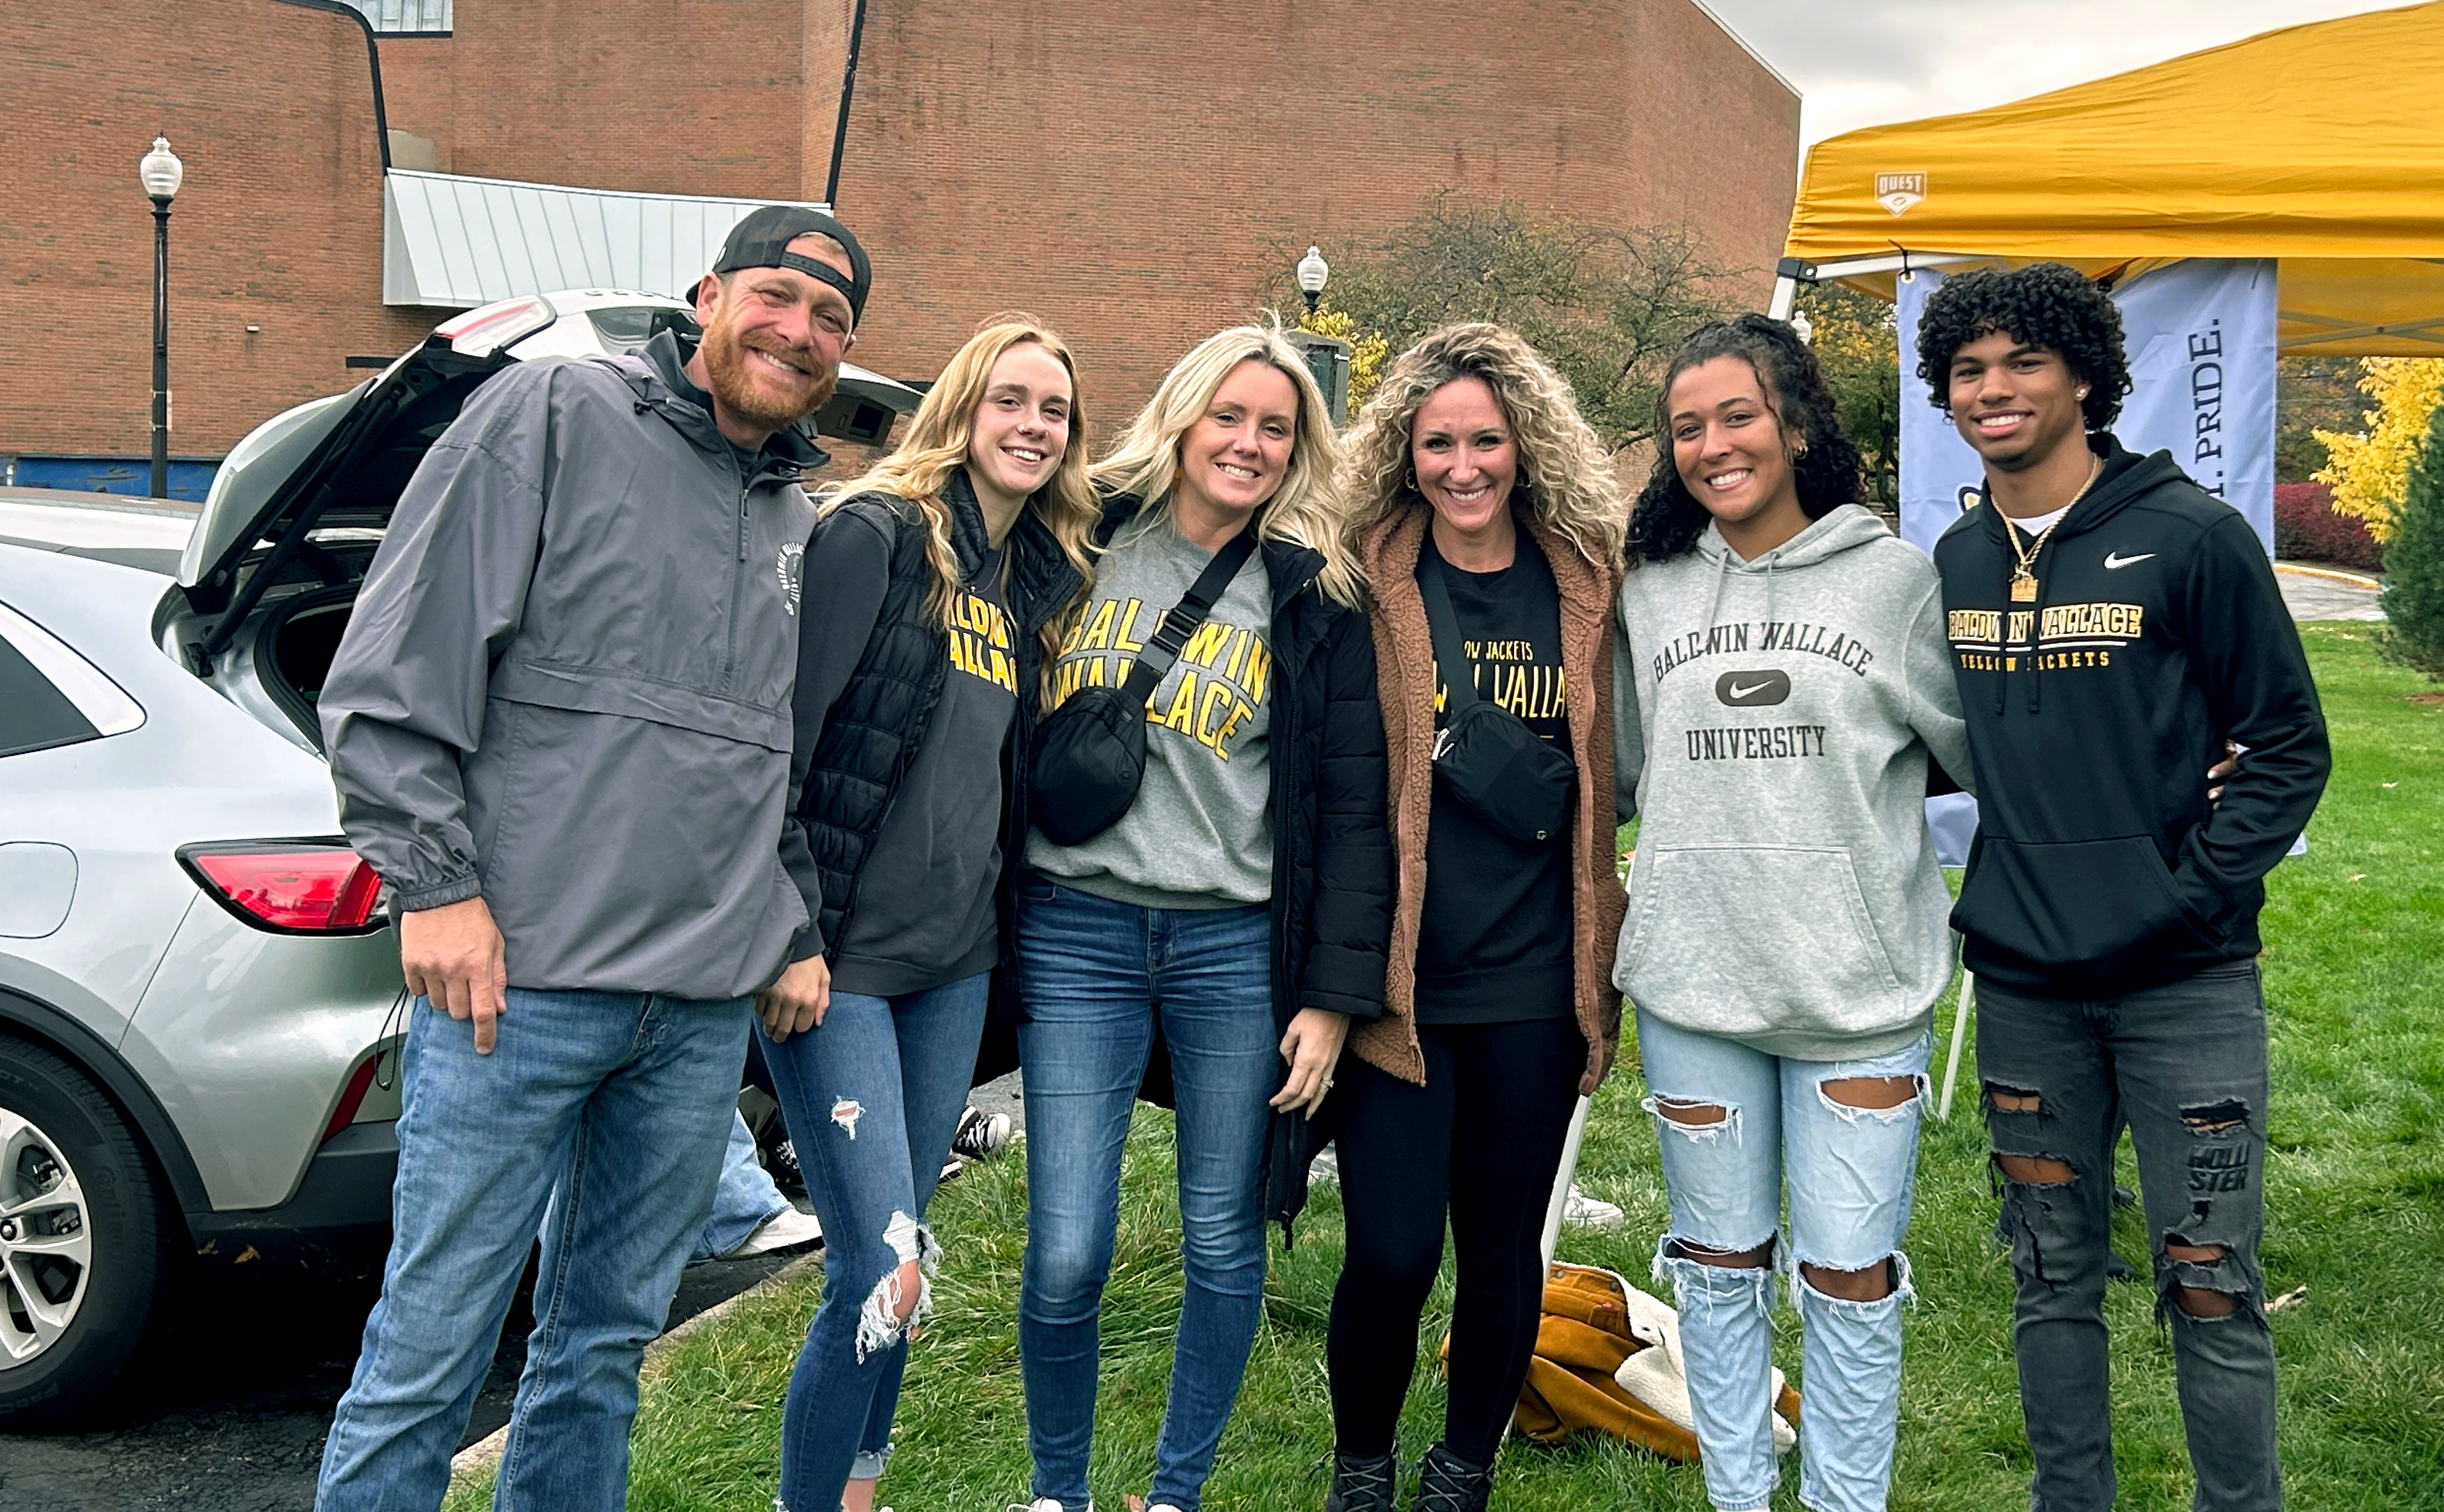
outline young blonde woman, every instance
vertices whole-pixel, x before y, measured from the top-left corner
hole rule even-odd
[[[1389,1512],[1396,1497],[1395,1429],[1414,1367],[1420,1314],[1440,1264],[1447,1218],[1458,1258],[1443,1437],[1424,1455],[1414,1506],[1420,1512],[1476,1512],[1488,1505],[1495,1453],[1535,1346],[1543,1293],[1542,1225],[1577,1096],[1594,1091],[1614,1060],[1620,1011],[1608,968],[1624,900],[1615,874],[1610,664],[1626,511],[1601,444],[1577,412],[1567,384],[1519,337],[1495,325],[1471,323],[1434,331],[1397,360],[1348,439],[1342,473],[1358,522],[1389,755],[1389,793],[1398,876],[1384,1017],[1357,1030],[1341,1081],[1338,1143],[1348,1249],[1327,1335],[1335,1440],[1332,1512]],[[1454,679],[1570,759],[1548,759],[1546,779],[1566,817],[1554,829],[1521,836],[1478,809],[1463,784],[1437,775],[1438,737],[1450,733]],[[1440,666],[1427,603],[1438,592],[1448,604],[1464,667]]]
[[[1005,845],[1023,833],[1024,763],[1038,705],[1044,632],[1083,585],[1096,507],[1085,477],[1073,361],[1059,337],[1031,318],[998,317],[949,361],[897,450],[864,477],[829,492],[803,563],[793,771],[805,848],[784,857],[817,908],[796,953],[828,968],[827,990],[805,1017],[765,1004],[762,1044],[826,1244],[827,1282],[787,1394],[778,1506],[786,1512],[868,1512],[886,1461],[909,1331],[921,1310],[935,1245],[923,1215],[965,1105],[994,971],[1010,921],[1004,901]]]
[[[1094,582],[1059,652],[1052,695],[1120,684],[1156,626],[1233,539],[1252,530],[1256,544],[1144,707],[1147,762],[1134,800],[1116,823],[1071,845],[1032,835],[1021,881],[1017,950],[1030,1202],[1018,1328],[1033,1463],[1030,1512],[1084,1512],[1098,1377],[1098,1314],[1114,1245],[1122,1147],[1157,1034],[1170,1054],[1186,1288],[1148,1512],[1195,1512],[1261,1318],[1268,1215],[1287,1222],[1304,1197],[1306,1118],[1324,1100],[1350,1021],[1380,1013],[1392,872],[1384,818],[1383,739],[1360,588],[1332,477],[1338,448],[1321,391],[1279,332],[1245,326],[1212,337],[1181,359],[1093,475],[1106,501]]]

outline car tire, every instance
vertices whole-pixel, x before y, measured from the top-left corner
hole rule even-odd
[[[94,1405],[118,1383],[159,1318],[176,1265],[168,1245],[179,1223],[164,1200],[164,1187],[142,1145],[110,1098],[73,1064],[40,1045],[0,1035],[0,1428],[21,1430],[58,1426]],[[28,1289],[42,1293],[42,1319],[28,1308]]]

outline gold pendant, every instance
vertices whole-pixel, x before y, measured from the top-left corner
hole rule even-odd
[[[2015,571],[2009,586],[2009,598],[2013,603],[2031,603],[2037,600],[2039,584],[2037,579],[2026,569]]]

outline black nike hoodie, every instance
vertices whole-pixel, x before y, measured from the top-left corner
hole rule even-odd
[[[2088,437],[2104,470],[2056,528],[2033,565],[2040,586],[2033,604],[2009,601],[2014,555],[1998,510],[1974,507],[1945,532],[1934,550],[1978,785],[1979,827],[1952,924],[1965,936],[1964,964],[1985,980],[2041,996],[2115,997],[2258,954],[2263,879],[2308,822],[2331,768],[2325,724],[2302,648],[2259,541],[2241,514],[2195,486],[2164,451],[2141,458],[2101,432]],[[2218,805],[2209,805],[2205,774],[2230,738],[2247,749]]]

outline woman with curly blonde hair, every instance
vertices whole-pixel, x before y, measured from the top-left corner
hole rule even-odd
[[[1120,687],[1170,612],[1225,551],[1210,610],[1156,686],[1144,708],[1146,758],[1136,797],[1109,827],[1056,842],[1040,824],[1027,845],[1017,947],[1029,1198],[1018,1334],[1033,1466],[1030,1512],[1088,1512],[1102,1294],[1114,1251],[1122,1146],[1157,1044],[1168,1046],[1185,1282],[1166,1411],[1155,1455],[1147,1512],[1195,1512],[1262,1316],[1268,1216],[1287,1222],[1304,1199],[1308,1116],[1324,1100],[1350,1021],[1380,1014],[1392,883],[1373,658],[1334,476],[1337,439],[1316,381],[1277,331],[1249,326],[1213,336],[1181,359],[1093,475],[1106,494],[1094,581],[1059,651],[1053,694]]]
[[[1447,1216],[1458,1258],[1443,1438],[1425,1454],[1414,1507],[1425,1512],[1481,1512],[1489,1500],[1494,1457],[1535,1345],[1543,1289],[1542,1224],[1578,1096],[1593,1093],[1614,1061],[1620,1011],[1608,960],[1623,912],[1614,853],[1611,601],[1620,578],[1626,511],[1602,447],[1577,411],[1568,384],[1519,336],[1490,323],[1436,329],[1398,359],[1346,441],[1342,473],[1358,524],[1388,750],[1388,783],[1398,876],[1383,1017],[1353,1034],[1337,1134],[1348,1251],[1332,1306],[1327,1353],[1336,1432],[1331,1512],[1389,1512],[1396,1494],[1395,1429],[1413,1370],[1420,1312],[1438,1270]],[[1542,761],[1557,821],[1539,833],[1478,806],[1461,774],[1438,765],[1457,713],[1449,684],[1464,675],[1474,696],[1524,726],[1513,737],[1551,747]],[[1437,665],[1438,642],[1466,666]]]
[[[792,770],[799,830],[784,852],[815,913],[795,951],[826,972],[807,1015],[764,1004],[762,1046],[827,1245],[827,1283],[792,1376],[783,1420],[780,1506],[868,1512],[886,1461],[906,1349],[937,1249],[923,1216],[966,1102],[993,978],[1011,924],[1005,849],[1024,835],[1025,759],[1038,710],[1042,636],[1085,583],[1096,507],[1086,478],[1074,363],[1060,337],[1028,316],[991,321],[953,356],[893,453],[854,483],[828,489],[803,563]]]

